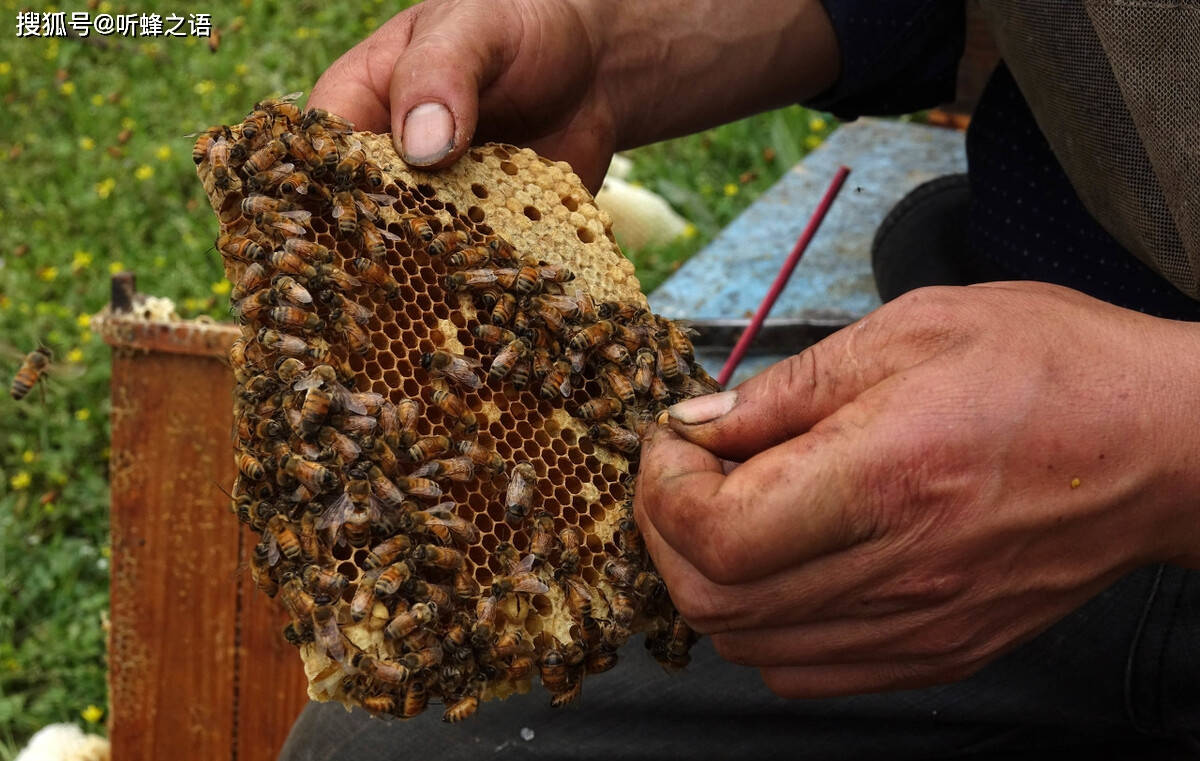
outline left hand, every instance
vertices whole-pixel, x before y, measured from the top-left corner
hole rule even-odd
[[[817,697],[915,687],[963,679],[1000,654],[1039,633],[1131,569],[1158,561],[1200,566],[1200,437],[1195,400],[1200,392],[1200,327],[1123,310],[1063,288],[1032,282],[917,290],[731,391],[672,407],[671,428],[658,430],[644,447],[635,508],[646,543],[680,613],[730,661],[760,668],[768,687],[785,697]]]

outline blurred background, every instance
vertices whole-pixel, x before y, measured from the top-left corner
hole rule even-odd
[[[307,90],[330,62],[410,2],[321,3],[232,0],[193,4],[91,2],[75,6],[31,6],[0,0],[0,345],[0,366],[8,383],[24,355],[41,344],[55,352],[49,385],[19,402],[0,396],[0,615],[0,761],[9,761],[34,730],[53,722],[72,722],[101,733],[107,711],[104,649],[109,567],[107,466],[109,348],[89,331],[89,319],[108,301],[110,273],[136,271],[139,291],[172,298],[181,317],[228,319],[228,290],[213,243],[217,226],[195,175],[189,133],[240,119],[262,96]],[[683,218],[671,240],[625,247],[648,293],[825,137],[834,126],[828,116],[792,106],[700,134],[628,152],[624,180],[629,186],[658,194]],[[90,35],[86,38],[17,38],[17,14],[23,12],[211,14],[212,36],[140,38]],[[214,490],[216,484],[196,483],[196,490]]]

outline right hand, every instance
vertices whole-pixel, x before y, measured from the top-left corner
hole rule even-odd
[[[568,161],[590,189],[597,189],[615,149],[614,116],[604,89],[597,85],[597,33],[583,3],[536,0],[428,0],[397,15],[337,60],[318,80],[308,104],[339,114],[354,123],[357,129],[381,132],[391,129],[399,154],[411,165],[437,169],[456,162],[474,139],[519,142],[552,159]]]

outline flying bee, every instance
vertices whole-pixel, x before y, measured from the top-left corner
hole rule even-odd
[[[347,585],[348,581],[344,575],[335,571],[328,571],[316,565],[309,565],[304,567],[301,577],[308,588],[325,595],[332,599],[339,597]]]
[[[387,251],[385,240],[397,241],[401,240],[398,236],[383,228],[378,227],[366,220],[360,220],[357,230],[363,247],[371,258],[379,260],[385,256]]]
[[[267,260],[267,251],[251,238],[226,234],[221,234],[216,241],[216,248],[226,255],[232,258],[250,262],[261,262]]]
[[[401,218],[401,223],[409,237],[417,239],[427,243],[433,240],[437,233],[425,218],[413,216],[405,216]]]
[[[468,482],[473,479],[475,471],[475,464],[469,457],[460,456],[452,458],[430,460],[414,471],[412,475],[416,477],[439,479],[444,479],[461,482]]]
[[[463,544],[472,544],[478,539],[478,531],[474,524],[459,517],[446,507],[454,503],[444,503],[426,511],[416,511],[409,513],[406,517],[409,523],[415,527],[422,527],[444,542],[457,542]]]
[[[508,325],[512,322],[517,310],[517,301],[515,296],[510,293],[504,292],[498,299],[492,309],[490,315],[490,320],[493,325],[498,326],[503,326]]]
[[[366,160],[366,155],[361,143],[356,142],[349,146],[347,152],[336,165],[334,172],[335,179],[339,185],[348,185],[356,174],[360,171]]]
[[[607,362],[600,370],[599,374],[601,379],[610,392],[624,404],[631,407],[636,401],[636,395],[633,385],[620,366]]]
[[[337,220],[337,228],[340,235],[347,238],[354,234],[358,227],[357,214],[353,196],[349,190],[342,190],[335,193],[333,197],[332,217]]]
[[[193,147],[192,156],[194,163],[197,165],[201,164],[209,155],[210,150],[216,140],[221,137],[226,133],[226,128],[222,126],[215,126],[207,129],[202,132],[188,135],[197,137]]]
[[[483,269],[471,269],[454,272],[446,277],[445,282],[447,289],[452,291],[477,290],[488,288],[498,283],[497,270]]]
[[[25,356],[10,385],[10,395],[13,399],[18,401],[24,398],[41,379],[47,375],[47,371],[53,359],[52,351],[44,346],[40,346]]]
[[[278,583],[270,576],[270,566],[268,562],[268,550],[266,545],[260,542],[255,547],[250,563],[250,567],[252,580],[258,589],[269,597],[274,597],[277,593],[279,588]]]
[[[597,443],[627,455],[635,454],[640,448],[640,438],[636,433],[622,427],[606,423],[600,423],[590,427],[587,434]]]
[[[439,350],[422,355],[421,360],[422,367],[429,371],[432,376],[447,378],[460,386],[472,390],[478,390],[482,385],[482,381],[475,373],[475,369],[481,365],[478,361],[444,351]]]
[[[529,266],[518,268],[505,268],[493,270],[495,282],[505,289],[511,289],[523,295],[530,295],[540,290],[542,286],[542,281],[539,276],[537,268]]]
[[[420,438],[404,453],[409,462],[424,462],[439,456],[451,449],[452,441],[447,435],[434,435]]]
[[[402,534],[398,534],[373,547],[365,559],[364,564],[368,569],[377,569],[390,564],[411,550],[412,543],[408,536]]]
[[[373,609],[376,597],[374,586],[376,580],[381,573],[381,569],[366,570],[357,583],[356,590],[350,604],[350,616],[353,621],[358,622],[362,621]]]
[[[569,347],[576,351],[587,351],[609,340],[612,336],[615,329],[614,323],[609,320],[602,320],[579,330],[573,335],[569,342]]]
[[[447,258],[447,262],[450,266],[458,268],[477,268],[482,267],[488,263],[491,255],[489,250],[483,246],[467,246],[453,251]]]
[[[606,420],[620,414],[624,410],[624,405],[621,400],[610,397],[599,397],[580,405],[574,416],[590,421],[595,422]]]
[[[513,467],[506,493],[505,506],[509,519],[515,522],[519,522],[528,514],[538,474],[530,462],[521,462]]]
[[[533,516],[530,532],[530,552],[540,561],[545,561],[557,545],[557,540],[554,530],[554,524],[552,516],[544,511],[540,511]]]
[[[268,314],[271,321],[281,328],[295,329],[309,333],[315,333],[324,329],[325,323],[316,313],[294,306],[278,306],[269,310]]]
[[[331,426],[323,426],[319,431],[317,437],[318,442],[336,452],[341,462],[348,464],[357,460],[362,451],[359,445],[352,439]]]
[[[302,164],[311,171],[320,170],[323,166],[322,159],[305,136],[294,133],[287,133],[278,138],[286,147],[288,153],[298,162]]]
[[[496,355],[489,370],[489,376],[497,380],[501,380],[510,375],[516,364],[530,352],[530,343],[524,339],[518,338],[505,345]]]
[[[467,434],[474,433],[478,427],[478,420],[476,415],[460,397],[444,389],[439,389],[434,391],[432,399],[434,403],[448,419],[454,421],[453,427]]]
[[[455,441],[455,448],[459,453],[469,457],[476,465],[486,467],[494,473],[502,473],[506,468],[504,460],[498,453],[485,447],[474,440],[464,440]]]
[[[315,641],[331,659],[339,662],[345,659],[345,650],[340,631],[337,625],[334,609],[331,605],[319,605],[314,611],[313,616]]]
[[[465,246],[469,242],[469,238],[466,233],[458,230],[450,230],[441,233],[434,238],[428,245],[426,250],[432,257],[440,257],[448,253],[454,252]]]
[[[328,248],[318,243],[301,238],[288,238],[284,244],[284,251],[297,257],[308,263],[315,264],[326,264],[332,261],[332,254]]]
[[[512,331],[497,325],[481,324],[474,328],[474,335],[481,340],[488,343],[508,345],[517,340],[517,336]]]
[[[332,490],[338,486],[339,480],[336,474],[324,467],[318,464],[293,455],[286,455],[281,463],[285,473],[300,482],[314,493],[319,493]]]
[[[209,146],[208,157],[216,188],[233,191],[240,189],[242,183],[230,169],[232,143],[223,136],[218,138]]]
[[[389,300],[395,299],[399,295],[401,288],[400,284],[391,275],[385,266],[369,258],[359,257],[350,262],[350,270],[367,282],[382,289]]]
[[[409,561],[401,561],[383,568],[375,583],[375,595],[384,596],[393,595],[399,590],[402,583],[411,577],[413,569]]]
[[[399,639],[403,638],[421,626],[428,626],[436,621],[437,615],[437,605],[432,603],[416,603],[408,610],[397,615],[390,620],[385,629],[385,634],[394,639]]]
[[[262,462],[258,458],[246,451],[240,451],[235,454],[235,462],[239,471],[248,478],[255,481],[262,480],[265,476],[265,469]]]
[[[462,552],[449,548],[428,544],[415,547],[412,556],[416,562],[446,570],[456,571],[465,568],[465,556]]]
[[[559,571],[569,576],[577,573],[581,560],[580,550],[583,541],[577,529],[571,528],[565,528],[559,534],[559,543],[561,547]]]
[[[342,313],[334,323],[334,329],[343,336],[347,347],[351,352],[360,355],[366,354],[372,346],[369,338],[360,325],[348,314]]]
[[[276,513],[267,521],[267,529],[284,556],[292,560],[297,559],[301,553],[301,547],[299,539],[291,525],[282,514]]]

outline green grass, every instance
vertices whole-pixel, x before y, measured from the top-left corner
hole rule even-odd
[[[240,118],[254,101],[267,94],[306,90],[333,58],[381,23],[397,4],[238,2],[120,5],[101,2],[95,12],[210,12],[222,33],[217,53],[197,39],[132,40],[109,37],[102,44],[74,40],[18,39],[14,36],[17,2],[0,0],[5,30],[0,36],[0,358],[5,383],[23,354],[41,343],[50,347],[61,364],[54,383],[19,404],[0,396],[0,587],[7,592],[0,597],[0,761],[45,723],[73,720],[99,732],[93,707],[106,708],[103,620],[107,603],[108,349],[87,329],[88,318],[107,302],[109,273],[127,268],[137,272],[141,291],[172,297],[184,317],[227,314],[218,261],[210,246],[217,229],[194,174],[187,133]],[[635,150],[633,180],[662,194],[692,223],[686,237],[672,244],[630,253],[648,290],[704,244],[819,140],[828,128],[818,117],[795,106],[687,138]]]

